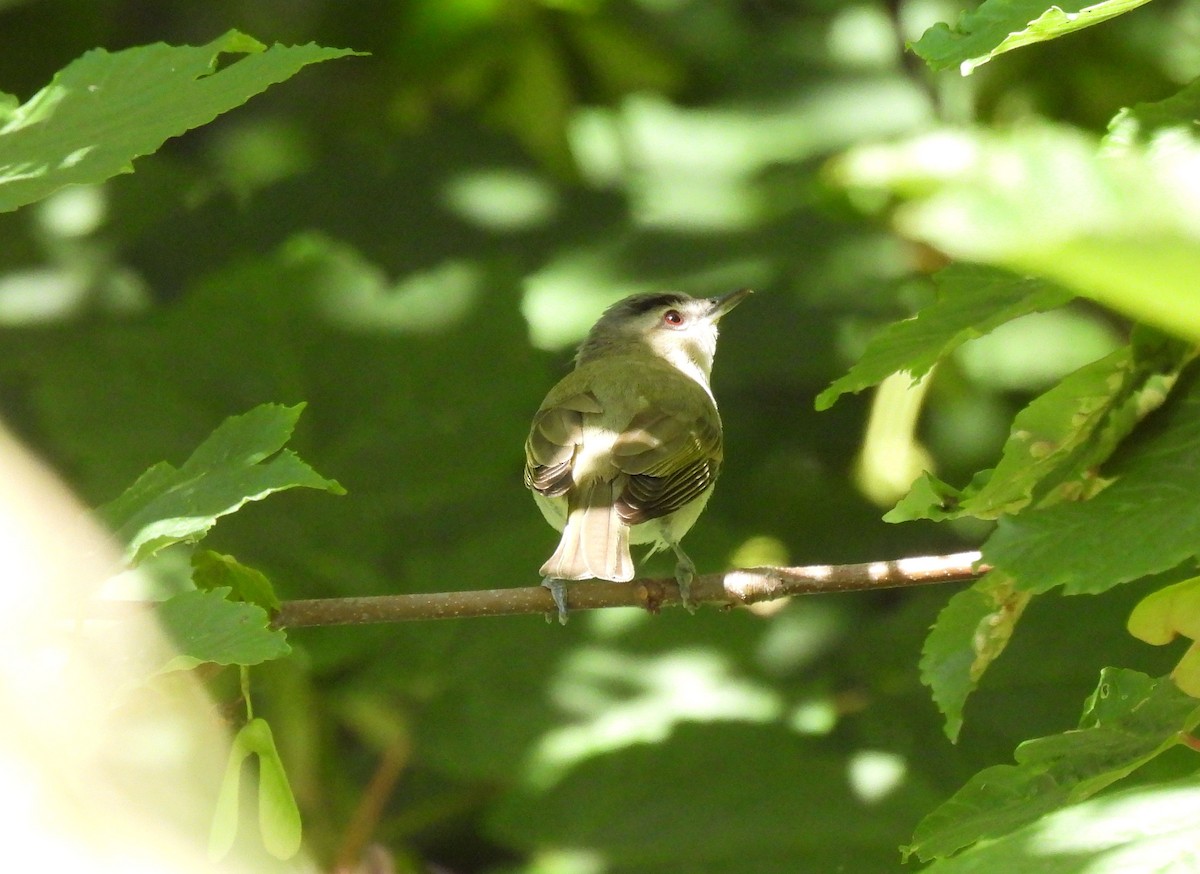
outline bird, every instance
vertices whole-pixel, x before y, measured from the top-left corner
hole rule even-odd
[[[630,544],[651,544],[650,554],[670,548],[677,558],[676,576],[683,605],[693,613],[689,587],[697,569],[679,543],[705,509],[723,462],[722,424],[710,383],[720,320],[752,292],[743,288],[718,297],[696,298],[678,291],[636,293],[607,307],[578,349],[574,368],[549,391],[533,419],[525,447],[524,482],[548,523],[561,533],[560,543],[539,571],[556,604],[560,623],[567,622],[566,581],[593,579],[623,582],[635,577]]]

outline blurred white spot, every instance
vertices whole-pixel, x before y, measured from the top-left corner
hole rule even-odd
[[[464,173],[451,180],[443,191],[444,202],[459,216],[484,228],[499,231],[514,231],[543,225],[553,216],[557,205],[554,191],[545,182],[531,174],[513,169],[492,169]]]
[[[9,273],[0,278],[0,325],[26,325],[53,321],[69,315],[79,307],[87,293],[87,284],[79,273],[58,269],[37,269]]]
[[[881,751],[865,750],[852,755],[848,765],[848,779],[853,793],[862,801],[869,804],[880,801],[899,787],[907,774],[907,767],[903,758],[897,754]]]
[[[107,206],[102,186],[95,185],[78,185],[61,189],[37,204],[35,214],[39,223],[47,233],[60,237],[81,237],[92,233],[97,230],[106,218]]]

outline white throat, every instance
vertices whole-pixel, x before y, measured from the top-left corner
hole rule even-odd
[[[700,336],[689,334],[683,337],[666,334],[659,334],[650,341],[655,354],[695,381],[712,397],[710,385],[711,372],[715,353],[717,335],[715,327]]]

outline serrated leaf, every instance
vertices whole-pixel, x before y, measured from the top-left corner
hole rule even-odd
[[[210,591],[193,591],[180,594],[166,600],[156,606],[159,620],[179,651],[178,655],[162,668],[161,672],[188,669],[199,663],[208,662],[224,665],[252,665],[287,655],[291,651],[283,630],[270,628],[270,618],[262,608],[253,604],[228,600],[229,588],[221,588]]]
[[[1069,803],[1083,800],[1125,776],[1180,741],[1180,733],[1191,731],[1200,721],[1200,703],[1181,692],[1169,678],[1153,679],[1134,671],[1106,667],[1094,694],[1089,697],[1078,729],[1021,743],[1014,754],[1017,764],[987,767],[919,824],[905,855],[914,853],[924,860],[946,856],[980,840],[999,837]]]
[[[194,542],[203,537],[221,516],[234,512],[248,502],[259,500],[275,492],[296,487],[309,487],[345,494],[337,482],[321,477],[290,450],[279,451],[290,437],[304,404],[289,407],[269,403],[226,420],[201,444],[178,470],[164,461],[151,467],[120,497],[100,509],[100,516],[127,546],[126,559],[134,565],[163,548],[176,542]]]
[[[982,336],[1016,317],[1063,306],[1073,297],[1072,293],[1043,280],[1020,277],[1003,270],[972,264],[954,264],[933,276],[938,301],[919,311],[914,318],[892,324],[871,341],[862,357],[847,374],[834,382],[817,397],[815,405],[818,410],[828,409],[843,393],[860,391],[899,371],[907,371],[915,381],[926,373],[941,359],[969,340]]]
[[[194,584],[200,591],[208,591],[219,588],[230,588],[234,600],[250,602],[272,612],[279,609],[280,603],[268,578],[260,571],[242,564],[233,557],[208,550],[197,550],[191,557]]]
[[[912,485],[908,493],[887,513],[882,517],[885,522],[896,523],[925,519],[940,521],[956,518],[962,515],[961,506],[964,496],[978,490],[991,475],[991,469],[978,472],[972,484],[964,489],[958,489],[928,472],[923,473]]]
[[[210,831],[208,854],[211,861],[220,861],[231,849],[240,824],[239,807],[242,771],[246,759],[252,755],[258,757],[258,808],[260,832],[264,847],[272,856],[281,859],[291,858],[299,851],[302,839],[302,826],[299,811],[275,744],[269,724],[261,718],[255,718],[242,727],[233,740]]]
[[[308,64],[353,54],[352,50],[324,48],[315,45],[267,47],[235,30],[200,47],[154,44],[111,53],[101,49],[89,51],[56,74],[50,83],[19,108],[9,107],[0,120],[0,212],[9,211],[42,198],[65,185],[100,182],[116,174],[130,172],[133,159],[156,151],[166,140],[208,122],[274,84],[286,80]],[[217,69],[223,54],[245,55]]]
[[[1200,840],[1200,779],[1194,776],[1174,783],[1148,785],[1109,794],[1061,810],[1003,836],[921,869],[924,874],[1009,874],[1035,871],[1039,874],[1065,874],[1133,872],[1140,874],[1177,874],[1188,869]]]
[[[935,71],[958,65],[963,76],[969,75],[974,69],[998,55],[1017,48],[1053,39],[1110,19],[1143,5],[1149,0],[1105,0],[1092,4],[1084,0],[1064,0],[1052,5],[1043,0],[985,0],[977,9],[963,13],[953,28],[943,23],[931,26],[911,48]]]
[[[1003,652],[1019,619],[1032,596],[1013,590],[1011,583],[993,572],[970,587],[954,595],[940,613],[923,646],[920,666],[922,682],[930,688],[934,701],[945,717],[945,732],[950,741],[955,741],[961,728],[963,706],[989,665]]]
[[[1064,499],[1077,500],[1098,492],[1104,483],[1093,470],[1107,459],[1138,421],[1163,401],[1191,350],[1139,332],[1140,340],[1072,373],[1034,400],[1017,415],[996,467],[976,475],[971,484],[960,491],[927,474],[884,519],[897,522],[925,518],[938,520],[970,516],[988,520],[1015,513],[1033,502],[1046,506]]]
[[[956,259],[989,264],[1049,279],[1138,320],[1192,341],[1200,340],[1200,295],[1195,294],[1195,277],[1200,274],[1200,141],[1185,135],[1156,138],[1149,146],[1105,150],[1095,138],[1072,129],[1035,124],[1004,131],[960,130],[936,132],[898,144],[866,146],[852,151],[834,167],[834,175],[848,186],[890,192],[906,201],[894,211],[894,221],[901,234],[930,244]]]
[[[1116,481],[1090,500],[1025,511],[1016,517],[1000,519],[998,527],[982,548],[984,561],[1012,576],[1019,589],[1040,593],[1061,585],[1068,594],[1098,593],[1125,582],[1170,569],[1196,555],[1200,547],[1200,464],[1200,380],[1192,373],[1186,385],[1180,384],[1170,402],[1142,424],[1143,434],[1136,434],[1124,444],[1124,464],[1112,471]]]

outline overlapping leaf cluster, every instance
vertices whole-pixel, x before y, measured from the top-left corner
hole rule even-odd
[[[997,522],[981,553],[990,571],[978,584],[950,598],[926,640],[920,668],[954,740],[959,734],[967,698],[1016,634],[1025,608],[1036,595],[1093,595],[1152,576],[1188,577],[1200,551],[1200,375],[1194,362],[1200,315],[1194,280],[1200,273],[1200,214],[1196,210],[1200,165],[1195,82],[1170,98],[1117,112],[1105,139],[1042,123],[1010,131],[958,129],[932,133],[911,142],[851,150],[836,170],[845,185],[890,194],[899,231],[962,260],[934,275],[939,299],[913,317],[880,333],[854,368],[817,399],[822,406],[900,370],[919,378],[967,340],[1021,315],[1051,307],[1079,307],[1086,298],[1135,319],[1126,345],[1064,377],[1018,412],[995,466],[958,488],[927,472],[887,518],[892,521],[972,517]],[[1200,722],[1200,704],[1171,679],[1106,668],[1076,730],[1028,741],[1017,748],[1014,765],[997,765],[981,772],[921,823],[908,850],[924,859],[948,857],[989,837],[1008,849],[974,848],[930,868],[939,871],[1011,871],[1013,848],[1056,822],[1053,812],[1089,797],[1177,744]],[[937,25],[912,47],[935,69],[960,64],[963,73],[1012,48],[1050,39],[1132,9],[1136,3],[1060,4],[988,0],[952,27]],[[1194,628],[1188,600],[1147,598],[1130,630],[1158,644]],[[1113,851],[1106,842],[1083,842],[1076,850],[1100,859]],[[1071,623],[1070,604],[1062,604],[1062,623]]]

